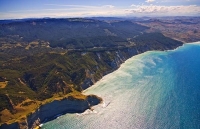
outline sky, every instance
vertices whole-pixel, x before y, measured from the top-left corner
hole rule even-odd
[[[31,18],[35,18],[50,17],[54,18],[67,17],[96,17],[100,16],[107,17],[128,17],[159,16],[200,16],[200,0],[0,0],[0,19],[12,19]]]

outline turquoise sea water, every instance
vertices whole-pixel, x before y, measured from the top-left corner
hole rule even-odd
[[[121,129],[200,129],[200,42],[192,44],[187,44],[175,50],[171,51],[158,52],[158,51],[147,52],[133,57],[125,62],[119,69],[112,73],[107,75],[94,85],[85,91],[83,92],[86,94],[95,94],[103,98],[103,103],[95,106],[93,111],[88,110],[81,114],[67,114],[44,124],[41,128],[48,129]]]

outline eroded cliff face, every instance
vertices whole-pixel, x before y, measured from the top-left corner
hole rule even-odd
[[[85,98],[87,99],[77,99],[71,98],[59,100],[56,100],[50,103],[40,106],[40,108],[33,113],[28,116],[27,119],[28,128],[33,128],[39,125],[43,122],[48,121],[52,119],[54,119],[59,115],[69,113],[81,113],[85,111],[86,109],[90,109],[93,106],[98,104],[102,101],[101,98],[98,97],[94,95],[90,95]]]
[[[98,81],[105,75],[112,72],[118,68],[119,68],[122,63],[133,56],[138,54],[139,53],[135,46],[131,48],[127,48],[116,50],[108,51],[98,52],[94,52],[97,58],[95,58],[95,59],[97,63],[100,62],[99,64],[97,64],[96,68],[92,68],[88,69],[85,70],[85,79],[81,85],[82,89],[84,90],[91,86],[96,82]],[[107,70],[106,71],[102,70],[101,65],[101,63],[104,64],[107,66]],[[98,70],[99,72],[100,70],[99,76],[96,76]]]
[[[83,90],[84,90],[91,86],[96,82],[100,80],[103,76],[114,71],[115,70],[120,67],[120,65],[128,59],[135,55],[139,54],[140,53],[137,49],[136,47],[130,47],[132,48],[127,48],[116,50],[100,52],[96,52],[97,57],[98,55],[97,63],[98,61],[98,60],[105,63],[105,64],[109,66],[109,68],[105,71],[101,70],[100,74],[101,75],[95,78],[95,76],[94,78],[96,71],[101,68],[98,67],[101,67],[97,65],[97,69],[96,67],[95,71],[87,69],[85,72],[86,76],[86,78],[83,82],[81,86]],[[109,60],[105,60],[105,56],[109,58]]]
[[[181,43],[177,44],[173,44],[172,46],[168,45],[160,45],[162,46],[156,45],[152,46],[147,44],[145,45],[128,47],[126,48],[115,50],[106,51],[100,52],[96,52],[96,54],[98,58],[95,59],[97,63],[98,62],[102,62],[106,65],[109,66],[106,71],[100,70],[100,76],[96,77],[95,76],[95,75],[100,68],[99,63],[96,67],[98,68],[93,69],[95,68],[88,69],[85,71],[86,77],[82,84],[81,85],[82,89],[84,90],[91,86],[96,82],[98,81],[105,75],[112,72],[120,67],[120,65],[126,61],[128,59],[138,54],[139,54],[143,53],[147,51],[160,50],[160,51],[167,50],[171,50],[176,48],[181,45],[183,44]],[[108,57],[108,60],[104,59]]]
[[[28,127],[31,128],[35,127],[40,124],[40,123],[53,118],[54,117],[59,114],[68,113],[82,112],[90,107],[87,101],[83,100],[72,100],[64,99],[59,101],[57,100],[56,100],[50,103],[43,105],[37,110],[32,114],[30,114],[27,118]]]
[[[54,100],[53,102],[45,104],[46,105],[41,105],[35,112],[28,115],[27,118],[22,121],[13,123],[11,124],[5,124],[1,125],[0,129],[31,129],[35,128],[41,124],[41,123],[54,119],[60,115],[68,113],[81,113],[95,105],[99,104],[102,100],[102,99],[94,95],[90,95],[83,99],[75,99],[72,97],[65,98],[61,100]]]

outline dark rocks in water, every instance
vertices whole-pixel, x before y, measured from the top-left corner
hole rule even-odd
[[[93,106],[98,104],[101,103],[102,99],[101,98],[96,96],[97,95],[91,95],[87,96],[86,102],[87,100],[88,102],[89,106]]]

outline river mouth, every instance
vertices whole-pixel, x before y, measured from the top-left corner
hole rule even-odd
[[[93,111],[88,110],[81,114],[68,114],[60,117],[60,118],[50,122],[45,123],[41,128],[65,128],[69,129],[78,128],[87,129],[85,128],[98,129],[103,128],[107,129],[112,128],[118,129],[122,128],[126,129],[133,128],[145,129],[150,128],[160,129],[161,128],[167,129],[172,128],[177,128],[186,129],[190,128],[197,129],[200,127],[200,78],[200,47],[199,42],[192,44],[186,44],[179,48],[173,51],[167,51],[161,52],[157,51],[148,52],[135,56],[128,60],[117,70],[105,76],[93,86],[84,91],[84,94],[95,94],[103,99],[103,103],[93,107]]]

